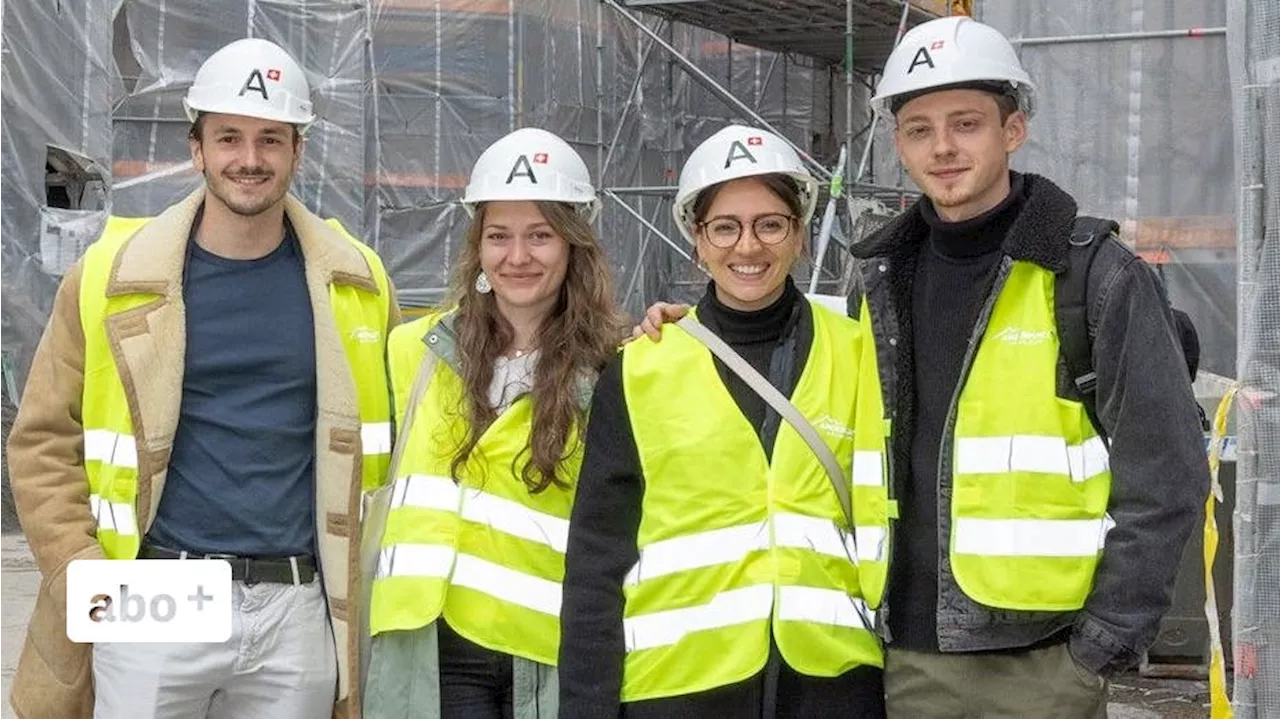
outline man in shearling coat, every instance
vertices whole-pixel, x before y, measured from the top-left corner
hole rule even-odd
[[[358,525],[361,491],[384,482],[391,440],[384,342],[398,315],[393,288],[378,256],[334,224],[320,220],[287,192],[303,150],[301,136],[314,119],[305,74],[283,48],[251,38],[227,46],[204,62],[186,98],[193,166],[205,176],[205,186],[150,221],[111,218],[103,235],[65,276],[31,369],[8,449],[15,507],[44,578],[14,681],[11,703],[24,719],[269,716],[290,719],[359,715]],[[226,643],[72,643],[66,636],[66,569],[78,559],[194,559],[207,555],[231,557],[233,633]]]

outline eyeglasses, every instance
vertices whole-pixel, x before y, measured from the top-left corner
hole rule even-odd
[[[776,245],[783,242],[790,236],[793,224],[799,219],[789,214],[773,213],[759,216],[750,221],[754,236],[764,245]],[[740,241],[743,230],[743,222],[734,217],[718,217],[704,222],[696,223],[695,228],[699,229],[710,244],[720,249],[727,249],[733,247]]]

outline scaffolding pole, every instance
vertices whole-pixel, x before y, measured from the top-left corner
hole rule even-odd
[[[857,172],[852,179],[854,183],[860,182],[866,170],[870,157],[871,149],[875,139],[874,134],[879,117],[878,113],[873,113],[862,155],[859,164]],[[902,10],[897,29],[893,47],[896,48],[904,33],[911,5],[909,0],[902,0]]]
[[[603,188],[604,184],[604,174],[608,161],[603,144],[604,130],[604,63],[603,6],[597,2],[596,25],[596,135],[598,146],[596,157],[597,169],[597,187]],[[612,156],[612,141],[608,150],[608,156]],[[603,223],[602,219],[597,216],[597,223]],[[613,142],[616,142],[617,135],[615,133]],[[621,128],[621,118],[617,126]]]
[[[695,262],[692,257],[680,244],[675,242],[652,223],[611,190],[606,189],[603,194],[611,199],[669,246],[691,263]]]
[[[855,137],[854,133],[853,104],[853,29],[854,19],[853,0],[846,0],[845,35],[845,66],[844,70],[845,80],[846,138],[845,147],[852,148]],[[843,168],[843,176],[849,177],[848,168]],[[846,158],[847,163],[851,158]]]
[[[616,12],[658,43],[665,50],[695,79],[762,127],[778,136],[791,147],[804,160],[809,163],[815,174],[825,180],[829,180],[832,174],[815,159],[747,105],[722,86],[672,45],[668,43],[615,0],[602,0],[611,6]]]
[[[1226,35],[1226,27],[1201,27],[1184,29],[1088,34],[1010,39],[1011,44],[1018,46],[1050,45],[1112,41],[1125,41],[1166,38],[1200,38]]]
[[[600,187],[604,186],[604,174],[610,167],[616,146],[628,115],[634,104],[634,100],[643,80],[643,74],[647,66],[648,59],[655,44],[651,39],[649,43],[641,52],[635,79],[617,120],[614,131],[598,175]],[[602,123],[603,114],[598,112],[598,121]],[[658,28],[662,28],[664,20],[659,20]],[[602,8],[602,4],[598,4],[598,8]]]
[[[636,265],[627,284],[626,290],[622,296],[622,300],[624,303],[630,300],[635,290],[638,281],[643,272],[644,266],[642,262],[637,261]],[[646,232],[642,237],[637,253],[637,259],[643,258],[647,252],[648,246],[652,237],[651,233]],[[661,210],[662,205],[660,203],[657,209],[655,208],[653,217],[650,221],[656,220],[656,216]]]
[[[772,58],[763,80],[757,84],[757,92],[755,104],[757,111],[763,102],[764,95],[771,80],[780,55],[779,53],[772,53]]]
[[[658,194],[663,195],[676,193],[677,187],[669,185],[647,185],[641,186],[630,185],[626,186],[617,186],[605,188],[605,191],[620,194]],[[844,182],[845,187],[855,186],[862,189],[887,193],[893,193],[895,196],[907,188],[899,186],[892,186],[869,182],[848,183]],[[825,188],[830,186],[829,182],[819,181],[819,187]]]

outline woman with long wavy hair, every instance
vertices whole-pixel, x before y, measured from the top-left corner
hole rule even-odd
[[[472,219],[453,272],[450,307],[395,329],[387,345],[400,439],[369,607],[372,654],[363,703],[366,717],[555,717],[562,561],[582,450],[586,408],[598,370],[613,356],[626,324],[612,296],[611,273],[590,223],[600,208],[584,162],[566,142],[547,131],[526,127],[489,146],[476,163],[463,202]]]

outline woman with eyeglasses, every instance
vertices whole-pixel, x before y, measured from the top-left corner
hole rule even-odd
[[[784,139],[754,128],[730,125],[696,147],[682,171],[673,213],[678,226],[712,279],[695,309],[680,323],[663,325],[661,343],[643,339],[629,343],[603,371],[594,393],[567,547],[560,654],[560,717],[883,717],[882,655],[872,614],[882,592],[888,519],[883,463],[885,427],[879,397],[859,397],[859,377],[876,369],[859,323],[805,298],[788,274],[802,253],[819,186]]]

